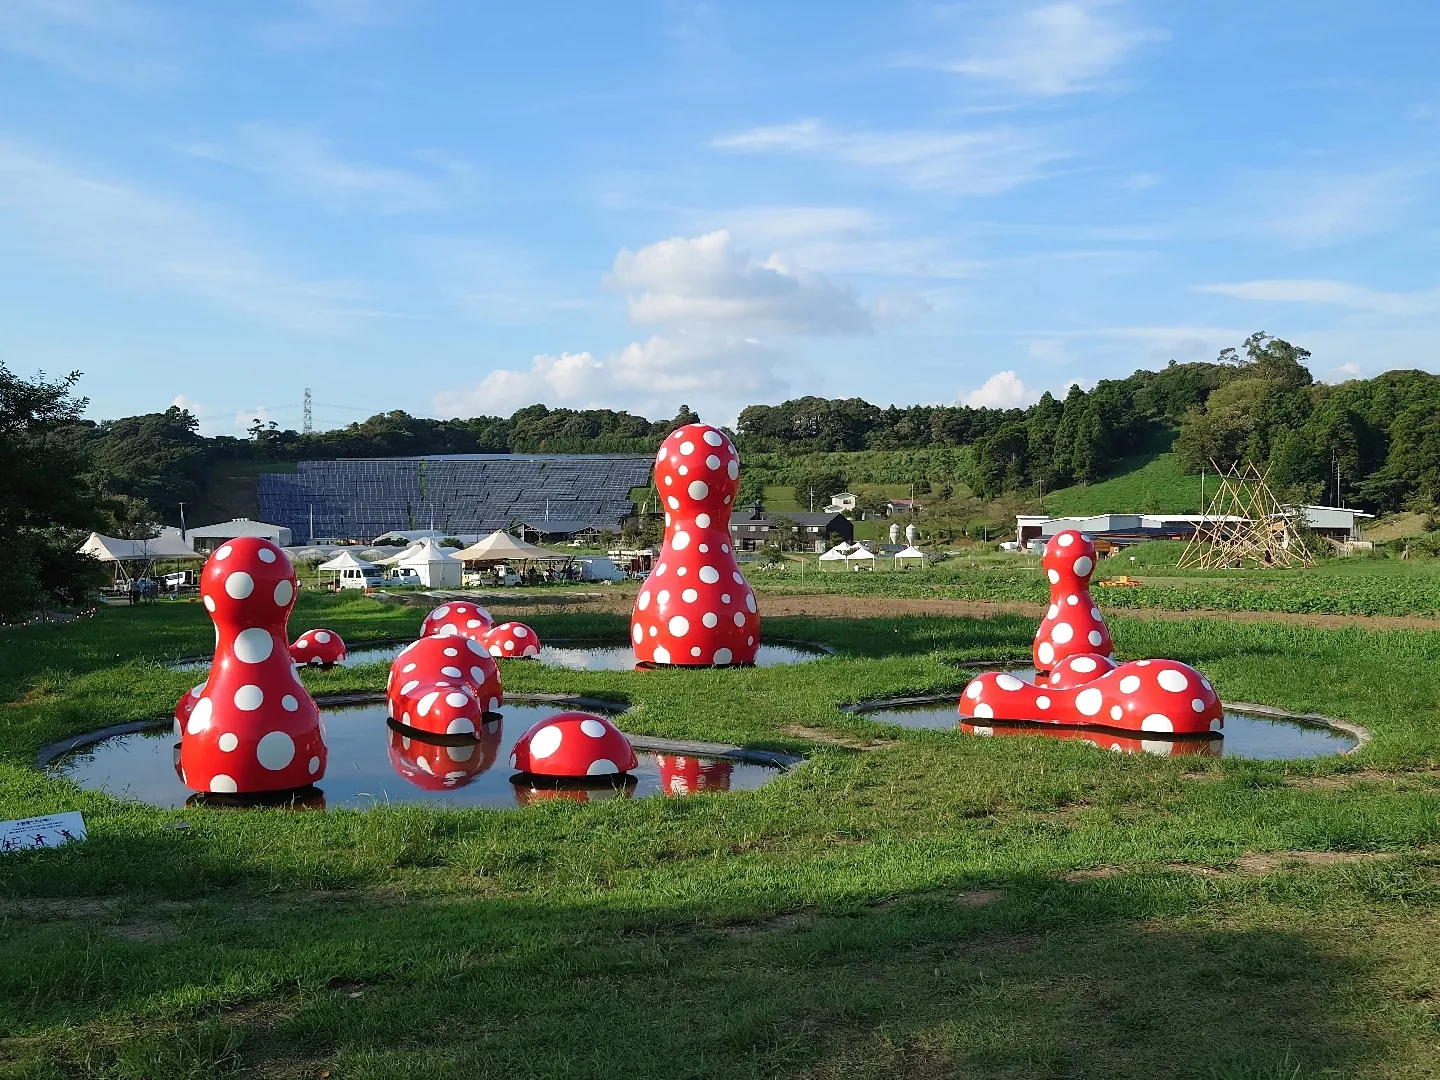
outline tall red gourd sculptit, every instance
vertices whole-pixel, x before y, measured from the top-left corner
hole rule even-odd
[[[654,472],[655,483],[666,508],[664,542],[653,571],[638,594],[631,619],[634,654],[642,664],[685,666],[719,666],[754,663],[760,645],[760,625],[754,594],[741,574],[731,544],[729,520],[739,483],[739,455],[730,440],[719,430],[707,424],[690,424],[676,430],[661,444]]]
[[[1065,530],[1054,535],[1047,544],[1042,562],[1050,587],[1050,606],[1037,632],[1033,647],[1034,664],[1038,671],[1048,672],[1068,657],[1089,654],[1113,657],[1113,647],[1107,626],[1088,589],[1096,562],[1096,549],[1089,535],[1073,530]]]
[[[327,753],[318,708],[296,676],[288,648],[287,626],[298,579],[285,553],[270,541],[256,537],[243,537],[226,542],[209,557],[202,572],[201,598],[215,625],[217,641],[209,676],[183,723],[179,765],[182,781],[196,791],[232,794],[301,788],[324,776]]]

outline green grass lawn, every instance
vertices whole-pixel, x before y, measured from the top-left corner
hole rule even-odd
[[[1078,485],[1059,489],[1045,494],[1045,512],[1055,516],[1112,513],[1200,513],[1200,476],[1184,473],[1177,454],[1163,453],[1127,459],[1115,467],[1112,478],[1088,485]],[[1207,485],[1207,500],[1214,492],[1214,476]]]
[[[61,735],[168,712],[192,679],[154,661],[208,648],[211,628],[196,605],[153,605],[65,625],[0,629],[0,817],[82,808],[92,839],[65,850],[0,856],[0,1078],[329,1077],[785,1077],[1182,1078],[1436,1077],[1440,1013],[1440,634],[1417,631],[1315,630],[1275,624],[1111,619],[1124,656],[1171,656],[1200,666],[1226,697],[1339,716],[1370,726],[1376,739],[1359,756],[1287,763],[1116,756],[1076,742],[974,738],[881,727],[837,707],[863,698],[963,687],[963,659],[1027,655],[1034,623],[1021,617],[767,621],[767,634],[826,642],[838,655],[794,668],[690,672],[579,673],[505,662],[507,689],[564,691],[627,701],[627,731],[804,750],[810,759],[759,792],[583,805],[548,803],[513,812],[382,808],[360,812],[161,811],[81,791],[30,767],[37,747]],[[413,632],[420,614],[358,597],[303,596],[291,631],[324,623],[354,641]],[[530,619],[543,636],[624,635],[624,617],[562,614]],[[383,686],[383,666],[303,676],[314,691]]]

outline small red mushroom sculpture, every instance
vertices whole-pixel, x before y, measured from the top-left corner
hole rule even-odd
[[[540,640],[534,629],[525,624],[518,622],[504,622],[493,627],[481,637],[481,643],[494,658],[535,658],[539,656],[541,648]]]
[[[731,545],[729,519],[739,484],[739,456],[732,442],[719,429],[700,423],[681,426],[661,444],[654,472],[656,486],[666,507],[664,541],[653,570],[639,592],[632,614],[632,643],[637,660],[643,664],[686,666],[719,666],[754,663],[760,644],[760,625],[755,596],[742,575]]]
[[[315,664],[328,667],[345,660],[346,654],[346,647],[339,634],[324,628],[317,628],[305,632],[290,646],[289,650],[292,661],[297,664],[308,665]]]
[[[519,738],[511,755],[510,764],[522,773],[557,778],[612,777],[629,772],[637,766],[638,760],[630,742],[610,720],[594,714],[569,711],[558,713],[536,723]]]
[[[1223,726],[1223,708],[1211,684],[1197,670],[1178,662],[1166,660],[1142,660],[1125,663],[1083,684],[1063,687],[1028,682],[1006,672],[984,672],[969,683],[960,700],[959,713],[964,720],[1028,721],[1048,724],[1104,727],[1172,735],[1190,735],[1219,731]]]
[[[1039,672],[1049,672],[1056,663],[1071,655],[1092,654],[1109,657],[1113,655],[1113,647],[1107,626],[1088,589],[1096,561],[1096,549],[1090,535],[1074,530],[1065,530],[1055,534],[1047,543],[1042,562],[1050,587],[1050,604],[1037,632],[1033,647],[1034,664]]]
[[[486,609],[472,602],[449,602],[432,610],[423,620],[420,637],[459,635],[463,637],[480,638],[494,625],[494,618]]]
[[[416,729],[442,735],[476,735],[482,716],[499,713],[504,694],[498,666],[476,639],[455,635],[422,638],[406,647],[393,661],[387,683],[387,697],[391,719]]]
[[[180,759],[182,780],[195,791],[223,794],[250,793],[299,788],[314,783],[324,776],[327,753],[318,708],[297,677],[288,650],[286,630],[298,583],[293,567],[282,549],[261,537],[241,537],[226,542],[211,554],[201,574],[201,598],[216,627],[217,644],[208,679],[184,723]]]
[[[705,759],[684,755],[653,754],[654,758],[659,769],[662,792],[672,796],[683,796],[702,792],[729,791],[734,763],[727,759]]]
[[[482,721],[476,741],[464,742],[447,741],[443,743],[426,740],[421,733],[398,729],[392,726],[389,730],[389,758],[393,769],[411,784],[426,790],[450,790],[470,783],[494,764],[500,743],[501,720],[497,717],[487,721]]]

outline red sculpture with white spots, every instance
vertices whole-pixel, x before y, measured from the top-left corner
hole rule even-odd
[[[339,634],[324,628],[316,628],[302,634],[289,648],[290,655],[294,663],[305,665],[315,664],[328,667],[346,659],[346,647]]]
[[[627,737],[610,720],[594,714],[579,712],[560,712],[536,723],[519,738],[511,755],[510,764],[524,774],[561,778],[614,777],[634,769],[639,761]]]
[[[386,687],[390,718],[415,729],[441,735],[477,735],[484,715],[498,713],[503,701],[503,689],[497,664],[476,639],[455,634],[422,638],[403,649],[392,663]]]
[[[437,607],[427,615],[422,624],[420,637],[456,635],[479,639],[494,625],[494,618],[487,610],[471,602],[452,602]]]
[[[1025,725],[994,725],[961,721],[958,726],[962,733],[979,736],[998,737],[1037,735],[1053,739],[1083,741],[1101,749],[1127,754],[1148,754],[1158,756],[1221,756],[1224,742],[1220,737],[1175,739],[1163,738],[1143,739],[1108,731],[1074,727],[1036,727]]]
[[[1029,721],[1061,725],[1107,727],[1169,735],[1193,735],[1219,731],[1223,726],[1223,708],[1211,684],[1192,667],[1170,660],[1141,660],[1122,664],[1101,673],[1099,664],[1091,680],[1066,686],[1031,683],[1005,672],[987,672],[970,681],[958,705],[961,718],[967,720]]]
[[[659,770],[662,790],[668,795],[683,796],[702,792],[729,791],[734,763],[727,759],[713,759],[709,760],[683,755],[654,754],[654,758]]]
[[[494,658],[535,658],[539,656],[541,648],[540,640],[534,629],[525,624],[518,622],[504,622],[493,627],[480,638],[481,643]]]
[[[256,537],[240,537],[224,543],[208,558],[201,576],[201,598],[216,627],[217,642],[209,676],[184,723],[179,762],[183,782],[196,791],[230,794],[292,789],[312,784],[324,776],[327,753],[318,708],[298,679],[288,651],[286,629],[298,582],[286,554],[270,541]]]
[[[1089,592],[1089,584],[1096,564],[1096,551],[1093,541],[1087,534],[1072,530],[1064,530],[1055,534],[1047,544],[1042,562],[1050,585],[1050,606],[1037,632],[1033,648],[1034,663],[1038,671],[1047,672],[1066,657],[1082,654],[1094,654],[1106,657],[1114,655],[1108,628]]]
[[[665,538],[652,572],[639,592],[632,614],[633,651],[641,664],[684,666],[719,666],[754,663],[760,645],[760,625],[754,594],[741,574],[731,544],[729,521],[739,482],[739,455],[722,431],[705,424],[689,424],[674,431],[660,447],[653,476],[665,508]]]
[[[436,791],[453,789],[464,786],[494,765],[501,739],[501,720],[497,717],[481,724],[476,742],[445,742],[426,741],[420,734],[391,727],[389,734],[389,758],[393,769],[409,782],[422,789]]]

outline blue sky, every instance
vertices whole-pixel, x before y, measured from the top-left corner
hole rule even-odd
[[[268,0],[205,4],[135,0],[0,0],[0,357],[17,372],[80,370],[97,419],[187,403],[210,432],[239,432],[255,414],[297,427],[303,387],[314,387],[317,426],[335,426],[390,407],[434,415],[506,414],[523,404],[620,407],[660,417],[686,402],[711,420],[730,421],[742,405],[811,393],[897,403],[1027,404],[1042,393],[1175,360],[1207,359],[1259,328],[1311,348],[1316,376],[1333,381],[1404,366],[1440,370],[1440,221],[1435,211],[1440,140],[1440,5],[1427,2],[1305,2],[699,3],[467,3],[436,0]]]

